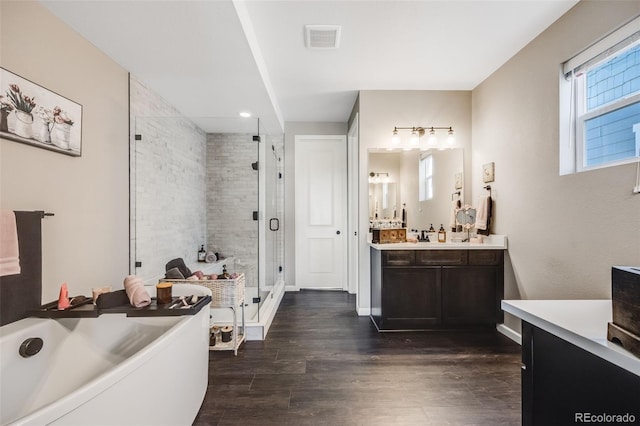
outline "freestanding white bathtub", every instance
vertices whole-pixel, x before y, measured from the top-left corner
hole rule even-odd
[[[197,314],[171,317],[127,317],[123,314],[104,314],[97,318],[66,319],[49,319],[27,318],[0,328],[0,425],[172,425],[191,425],[203,401],[208,381],[208,350],[209,308],[205,305]],[[40,337],[44,343],[40,353],[24,358],[18,353],[21,342],[32,337]],[[205,294],[208,290],[202,286],[185,286],[179,290],[181,294]]]

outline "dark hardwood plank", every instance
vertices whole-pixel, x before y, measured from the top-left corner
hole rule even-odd
[[[378,333],[369,318],[357,316],[354,310],[355,296],[342,292],[316,291],[302,291],[298,293],[286,293],[265,342],[245,342],[235,358],[232,352],[210,352],[209,389],[194,425],[465,425],[520,425],[520,346],[490,328],[475,330],[392,333]]]

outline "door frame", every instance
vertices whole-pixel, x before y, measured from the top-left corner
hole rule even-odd
[[[359,175],[359,117],[357,112],[351,126],[348,131],[347,142],[347,204],[347,217],[348,237],[347,258],[348,280],[348,293],[355,294],[358,299],[359,264],[358,211],[359,213],[358,205],[359,201],[358,197]]]
[[[345,153],[345,159],[347,152],[347,137],[343,134],[341,135],[295,135],[294,154],[294,175],[298,165],[298,161],[297,150],[295,150],[295,146],[297,146],[299,141],[310,140],[337,140],[342,142]],[[348,291],[348,268],[347,256],[343,256],[342,275],[342,291]],[[344,200],[343,214],[344,224],[348,228],[348,217],[347,200]],[[296,266],[295,275],[295,290],[298,291],[302,288],[299,283],[298,277],[299,272],[297,266]],[[294,250],[297,243],[298,228],[297,219],[294,224]],[[348,252],[347,238],[342,238],[342,247],[343,253],[347,254]],[[345,188],[344,194],[348,197],[347,186],[348,178],[345,172],[345,180],[343,184]],[[294,214],[296,214],[295,209],[296,202],[294,196]],[[294,194],[297,192],[294,181]],[[346,169],[349,165],[345,162],[344,166]],[[294,256],[294,264],[297,265],[297,261]],[[340,287],[336,287],[338,290]]]

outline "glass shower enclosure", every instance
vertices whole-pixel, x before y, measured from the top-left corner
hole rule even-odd
[[[257,119],[232,119],[208,118],[197,121],[222,130],[208,133],[184,117],[157,117],[133,116],[130,139],[130,272],[144,278],[146,284],[151,285],[164,276],[166,262],[181,257],[192,271],[201,270],[205,273],[222,273],[223,268],[230,272],[245,272],[245,317],[248,328],[272,314],[274,294],[284,291],[283,269],[284,249],[283,214],[284,210],[284,134],[260,134]],[[197,260],[197,251],[202,246],[220,257],[216,262],[200,264]]]

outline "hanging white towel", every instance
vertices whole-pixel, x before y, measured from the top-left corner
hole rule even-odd
[[[2,210],[0,213],[0,276],[15,275],[21,272],[20,267],[18,238],[15,214],[13,211]]]
[[[484,196],[479,199],[476,215],[475,229],[479,230],[485,230],[487,229],[489,213],[490,209],[489,203],[491,202],[491,196]]]
[[[452,203],[450,213],[450,228],[455,229],[457,226],[457,213],[459,209],[458,205],[459,201],[458,199],[452,201]]]

